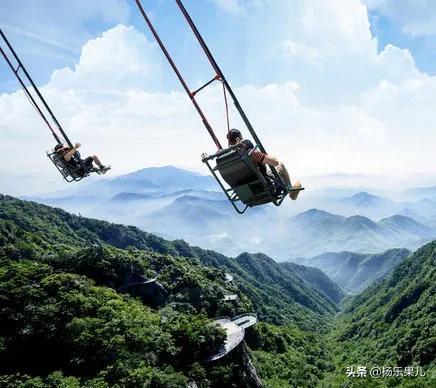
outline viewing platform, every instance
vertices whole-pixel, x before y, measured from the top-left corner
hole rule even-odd
[[[235,348],[243,341],[245,333],[245,329],[253,325],[257,322],[257,317],[253,314],[244,314],[231,319],[227,317],[218,318],[214,322],[222,327],[226,332],[227,337],[224,344],[219,351],[219,352],[211,356],[206,360],[210,361],[214,361],[220,359],[226,355]]]
[[[253,314],[243,314],[232,319],[232,323],[233,322],[241,328],[244,329],[254,325],[257,321],[257,316]]]

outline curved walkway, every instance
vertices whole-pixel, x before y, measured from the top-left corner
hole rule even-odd
[[[224,344],[220,349],[218,353],[213,355],[208,358],[208,361],[214,361],[220,359],[226,355],[240,344],[244,338],[245,333],[245,329],[253,325],[257,322],[257,317],[253,314],[245,314],[231,319],[227,317],[216,319],[214,322],[222,327],[226,332],[227,337]]]
[[[227,337],[224,344],[221,348],[218,353],[208,358],[208,361],[214,361],[219,359],[223,357],[236,347],[243,340],[244,336],[244,330],[228,318],[222,318],[214,321],[223,328],[226,332]]]

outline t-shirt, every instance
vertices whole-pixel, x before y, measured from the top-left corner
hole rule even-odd
[[[263,161],[266,155],[260,151],[259,150],[255,150],[251,152],[251,157],[254,163],[261,164],[262,164]],[[244,139],[242,142],[247,152],[254,148],[254,147],[253,143],[249,140],[248,139]]]
[[[252,151],[251,155],[250,155],[252,159],[255,163],[262,164],[266,156],[267,155],[258,150],[253,150],[255,151]]]
[[[250,155],[252,161],[257,167],[261,173],[262,175],[266,176],[267,174],[267,170],[266,166],[262,163],[266,155],[267,154],[265,154],[258,150],[253,150]],[[253,144],[250,140],[246,139],[245,138],[242,142],[247,152],[248,152],[254,148],[255,148]]]

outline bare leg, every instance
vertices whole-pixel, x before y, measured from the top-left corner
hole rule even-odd
[[[292,188],[296,189],[301,188],[301,184],[299,181],[295,181],[294,185],[292,187],[289,174],[286,168],[283,163],[279,163],[279,164],[280,165],[276,166],[276,170],[283,180],[285,184],[288,189]],[[289,193],[289,197],[293,200],[296,200],[299,194],[299,191],[293,191]]]
[[[99,159],[96,155],[93,155],[92,158],[93,160],[97,165],[100,169],[104,166],[103,165]]]
[[[282,162],[280,162],[275,168],[280,177],[282,178],[286,186],[289,187],[291,186],[291,183],[289,174],[286,168]]]

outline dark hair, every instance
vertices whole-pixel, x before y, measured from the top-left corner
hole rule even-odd
[[[232,129],[228,132],[227,137],[228,141],[230,145],[236,144],[235,143],[237,138],[238,138],[242,139],[242,135],[240,131],[237,129]]]
[[[54,148],[54,152],[55,150],[56,152],[63,148],[63,144],[58,143]]]

